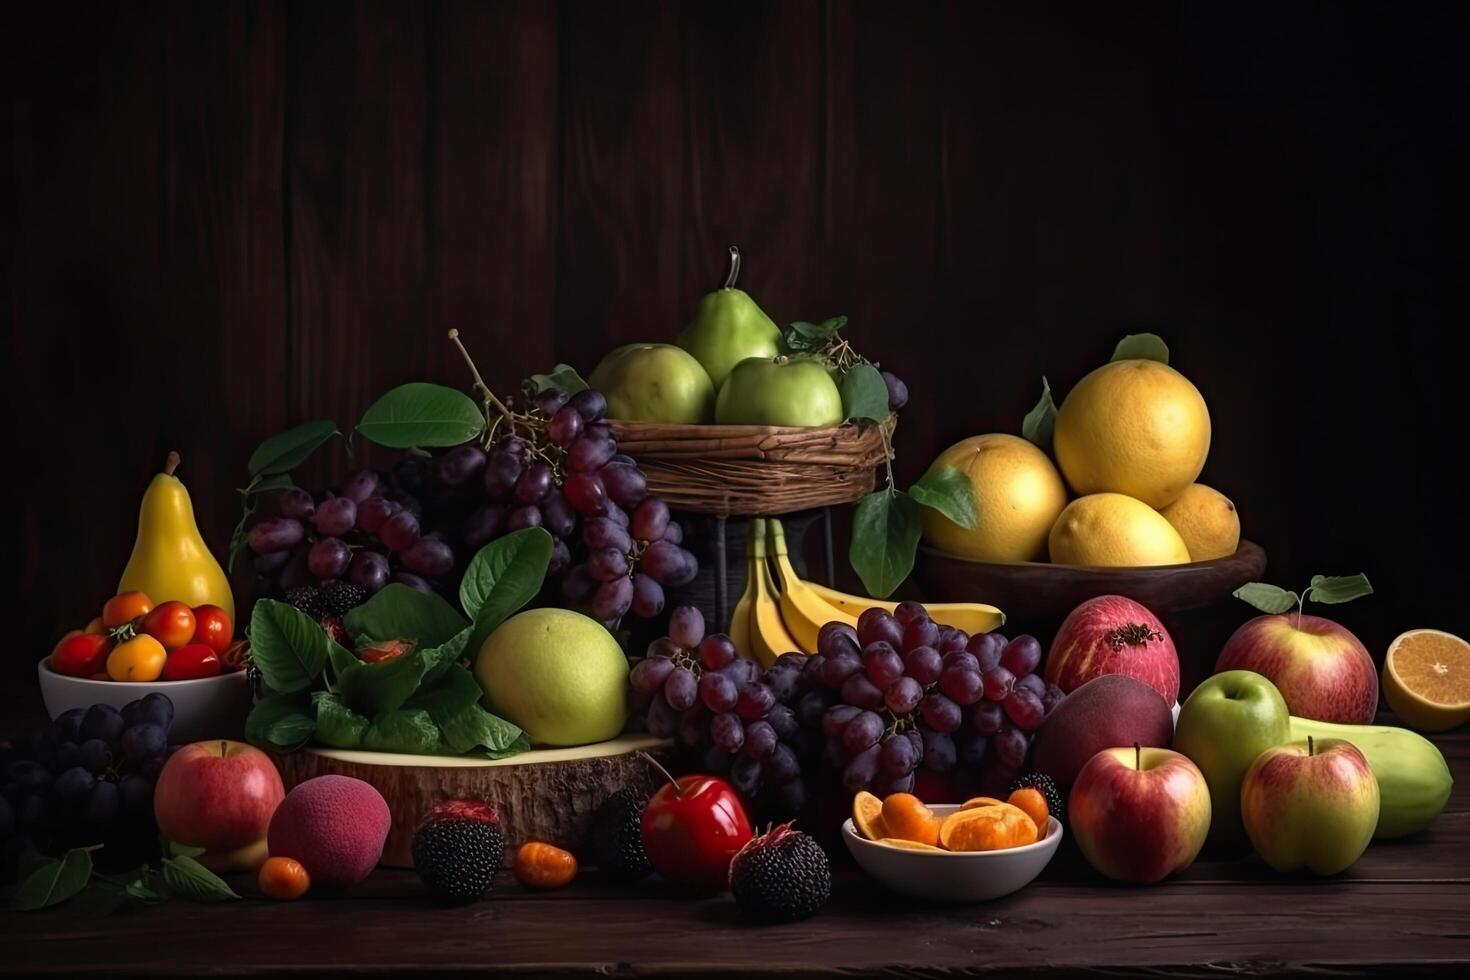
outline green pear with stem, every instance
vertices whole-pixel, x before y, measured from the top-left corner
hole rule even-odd
[[[701,300],[693,318],[677,340],[677,345],[692,355],[705,368],[717,391],[738,362],[753,357],[771,359],[781,352],[781,331],[749,295],[735,286],[740,270],[740,255],[736,246],[730,246],[730,270],[722,287],[706,294]]]

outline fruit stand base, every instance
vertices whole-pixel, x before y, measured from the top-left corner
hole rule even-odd
[[[609,795],[627,785],[651,792],[664,780],[637,752],[659,755],[668,744],[649,736],[624,736],[607,742],[573,748],[536,750],[497,761],[320,749],[307,749],[288,755],[274,755],[287,789],[315,776],[338,774],[365,780],[377,788],[389,805],[393,820],[381,863],[387,867],[412,868],[412,835],[421,816],[437,803],[447,799],[491,800],[499,805],[507,836],[506,863],[520,843],[534,839],[573,848],[584,839],[595,808]]]

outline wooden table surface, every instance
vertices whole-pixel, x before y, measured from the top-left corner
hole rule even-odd
[[[1274,874],[1252,856],[1207,854],[1183,874],[1153,887],[1112,886],[1086,866],[1068,841],[1039,880],[1009,898],[975,906],[930,906],[891,894],[846,863],[835,872],[833,901],[816,918],[793,924],[754,927],[741,921],[729,896],[692,900],[671,895],[655,881],[617,889],[588,872],[563,891],[526,893],[503,871],[491,898],[470,907],[445,909],[426,901],[412,872],[380,870],[347,897],[279,903],[257,898],[250,876],[231,877],[245,901],[208,906],[177,903],[90,920],[67,908],[27,914],[0,911],[0,972],[250,973],[271,970],[466,971],[526,974],[679,975],[879,973],[936,976],[995,971],[1016,974],[1049,967],[1100,974],[1271,975],[1291,972],[1416,975],[1461,972],[1470,964],[1470,730],[1436,738],[1457,780],[1450,806],[1429,831],[1413,839],[1375,843],[1346,874],[1327,880]]]

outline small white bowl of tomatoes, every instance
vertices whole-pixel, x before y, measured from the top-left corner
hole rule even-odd
[[[233,625],[224,610],[211,604],[194,607],[175,600],[154,605],[142,592],[126,592],[113,597],[84,629],[68,632],[37,668],[45,708],[53,719],[68,710],[104,703],[119,708],[154,691],[166,693],[175,706],[171,737],[174,742],[240,736],[252,701],[249,681],[240,659],[243,644],[235,643]]]

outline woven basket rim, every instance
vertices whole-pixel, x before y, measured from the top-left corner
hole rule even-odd
[[[688,438],[710,438],[715,435],[725,437],[799,435],[807,437],[820,433],[848,431],[864,434],[869,426],[892,426],[896,420],[896,414],[891,411],[881,424],[866,420],[845,422],[837,426],[790,426],[666,423],[611,419],[604,420],[612,427],[634,430],[643,429],[656,429],[674,438],[681,436]]]

